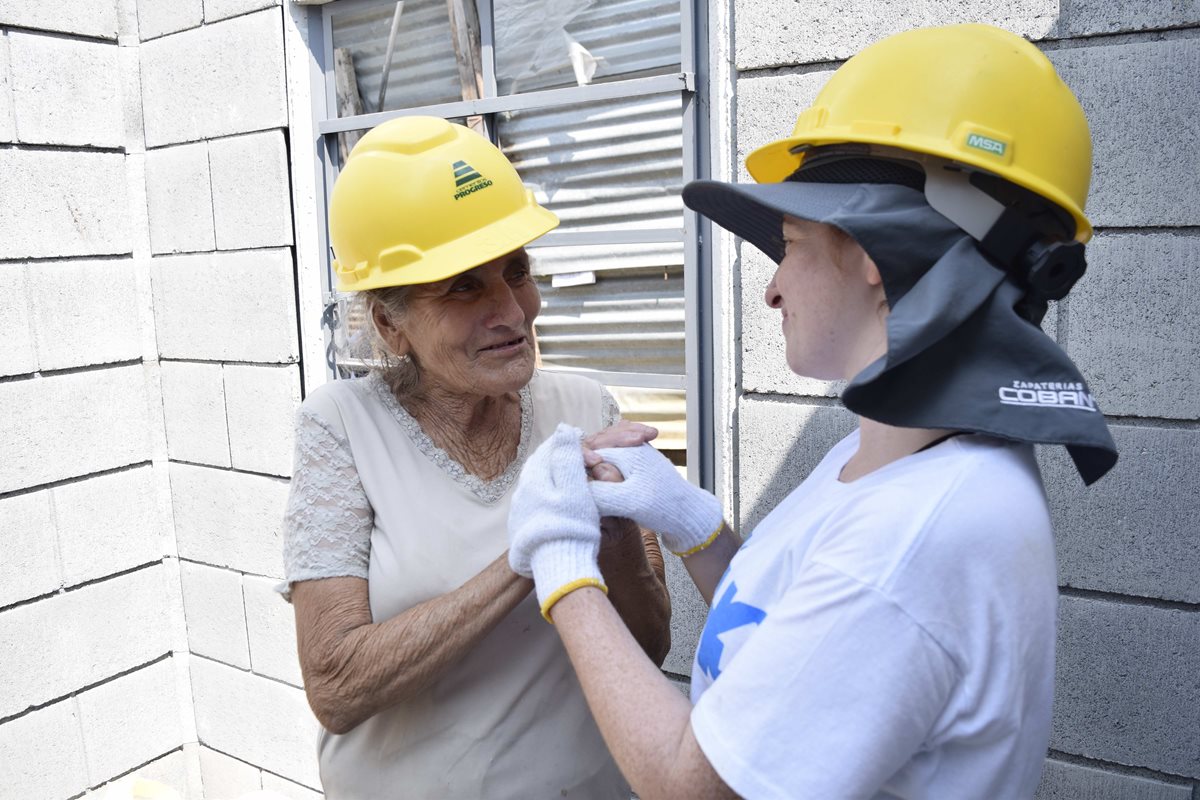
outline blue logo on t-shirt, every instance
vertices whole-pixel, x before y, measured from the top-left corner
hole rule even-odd
[[[720,634],[747,625],[761,623],[766,616],[765,611],[746,603],[738,602],[733,599],[737,591],[736,583],[731,581],[717,604],[711,608],[701,638],[697,654],[698,664],[711,680],[715,680],[720,674],[720,663],[725,644],[719,638]]]

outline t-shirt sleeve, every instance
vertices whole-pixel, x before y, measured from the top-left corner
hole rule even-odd
[[[807,797],[870,798],[921,748],[952,695],[959,668],[933,637],[884,594],[826,565],[815,563],[804,568],[791,589],[748,638],[693,709],[690,721],[698,743],[715,770],[734,791],[747,798],[784,798]],[[738,635],[736,628],[719,636]]]
[[[288,588],[294,582],[321,578],[346,576],[368,578],[371,535],[374,521],[373,510],[365,494],[347,440],[317,413],[302,407],[297,416],[294,468],[283,528],[285,574]]]

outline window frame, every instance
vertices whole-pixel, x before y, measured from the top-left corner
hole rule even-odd
[[[498,94],[495,70],[492,0],[474,0],[479,19],[483,86],[482,98],[369,113],[350,117],[337,117],[333,55],[333,15],[380,6],[382,0],[335,0],[312,10],[310,46],[324,81],[313,99],[318,180],[316,196],[319,224],[321,298],[324,306],[335,300],[327,223],[330,194],[337,171],[339,133],[369,129],[385,121],[406,115],[428,115],[449,118],[493,115],[508,111],[569,106],[580,103],[678,92],[681,98],[682,183],[710,176],[707,89],[707,7],[703,0],[680,0],[680,68],[678,72],[504,95]],[[708,489],[715,490],[714,371],[714,319],[711,253],[705,242],[711,241],[709,223],[684,205],[682,227],[593,232],[585,231],[553,231],[538,239],[538,246],[662,243],[682,243],[684,284],[684,375],[597,371],[586,373],[606,385],[679,389],[685,392],[688,479]],[[326,353],[331,333],[321,325]],[[326,379],[336,377],[332,365],[325,363]]]

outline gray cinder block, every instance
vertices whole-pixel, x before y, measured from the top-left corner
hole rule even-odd
[[[193,657],[190,661],[197,733],[201,741],[220,752],[237,753],[240,759],[307,786],[320,786],[315,754],[318,726],[308,706],[303,690],[285,685],[275,680],[239,670],[210,660]]]
[[[165,659],[78,695],[79,710],[90,785],[95,786],[138,767],[169,749],[184,744],[176,687],[176,662],[172,659]],[[121,735],[114,735],[114,731],[121,731]]]
[[[1200,292],[1200,272],[1193,266],[1200,262],[1200,237],[1188,234],[1158,233],[1134,234],[1099,235],[1089,250],[1089,270],[1069,297],[1066,316],[1068,350],[1087,378],[1101,408],[1107,414],[1188,419],[1200,418],[1200,372],[1197,368],[1197,355],[1200,351],[1200,327],[1194,323],[1195,299]]]
[[[268,366],[229,364],[223,367],[225,406],[228,421],[230,450],[234,467],[241,470],[290,477],[292,466],[295,410],[301,401],[298,365]]]
[[[222,368],[221,364],[165,361],[161,365],[161,385],[168,454],[170,458],[200,464],[229,467],[231,461]]]
[[[202,0],[138,0],[138,25],[140,37],[144,41],[198,27],[203,22],[203,7]]]
[[[1188,786],[1167,783],[1149,778],[1112,772],[1092,767],[1069,763],[1053,759],[1047,759],[1035,800],[1192,800],[1192,791]]]
[[[11,26],[86,36],[104,39],[116,39],[118,31],[117,3],[113,0],[100,0],[96,2],[79,2],[75,0],[5,0],[0,6],[0,26]]]
[[[16,142],[16,129],[9,75],[10,70],[9,61],[9,37],[0,31],[0,142]]]
[[[74,256],[123,254],[131,252],[130,214],[126,189],[125,156],[120,153],[0,149],[0,197],[6,198],[0,207],[0,259],[41,258],[65,258]]]
[[[245,670],[250,668],[244,601],[242,596],[241,575],[236,571],[182,561],[180,567],[184,610],[188,635],[189,651]]]
[[[4,653],[5,669],[0,675],[0,711],[5,717],[54,700],[158,658],[169,651],[166,594],[163,567],[159,564],[4,611],[0,626],[0,653]],[[32,792],[28,797],[46,797],[45,792]]]
[[[1055,707],[1051,748],[1071,754],[1183,776],[1200,777],[1200,613],[1092,598],[1063,597],[1060,602]]]
[[[10,46],[12,100],[18,140],[26,144],[45,144],[61,146],[121,147],[125,140],[119,50],[116,44],[79,41],[44,35],[13,32],[7,35]]]
[[[209,23],[223,19],[278,5],[279,0],[204,0],[204,13],[205,21]]]
[[[150,41],[141,46],[142,89],[147,148],[287,126],[287,116],[281,11],[277,7]]]
[[[289,486],[285,480],[172,462],[170,468],[172,500],[180,557],[249,573],[276,578],[282,578],[282,520]]]
[[[217,247],[224,250],[289,245],[293,242],[290,187],[286,147],[282,130],[264,132],[215,140],[208,144],[212,178],[212,201],[216,230]]]
[[[962,0],[956,3],[916,2],[909,0],[852,0],[832,5],[813,0],[734,0],[736,65],[742,70],[782,65],[842,60],[885,36],[912,28],[964,22],[989,23],[1035,40],[1052,35],[1058,26],[1059,0],[1021,0],[1009,3],[996,3],[985,0]]]
[[[160,354],[165,358],[231,361],[289,363],[298,360],[294,282],[291,253],[287,250],[256,250],[224,253],[162,257],[152,260],[155,305],[154,312]]]
[[[44,379],[0,382],[0,407],[11,411],[0,416],[0,441],[5,442],[5,457],[0,460],[0,492],[8,492],[141,462],[150,458],[145,377],[140,364],[52,376]]]
[[[856,417],[841,406],[815,406],[797,402],[755,399],[751,396],[743,396],[739,405],[738,440],[739,453],[738,464],[739,530],[744,537],[751,535],[753,527],[811,472],[831,447],[856,427]]]
[[[27,281],[40,370],[53,370],[138,359],[142,353],[135,302],[136,296],[133,261],[124,259],[50,263],[44,262],[26,265]]]
[[[1054,519],[1060,585],[1200,604],[1200,561],[1195,556],[1198,527],[1196,511],[1200,480],[1200,431],[1146,427],[1112,426],[1113,436],[1122,454],[1116,466],[1104,479],[1091,487],[1084,487],[1062,447],[1041,448],[1041,462]]]
[[[1184,38],[1161,41],[1144,41],[1056,50],[1048,54],[1064,81],[1075,91],[1088,116],[1093,138],[1093,168],[1091,192],[1086,210],[1093,225],[1116,227],[1200,225],[1200,186],[1195,177],[1196,152],[1200,146],[1200,120],[1194,111],[1200,104],[1200,38]]]
[[[1081,36],[1174,27],[1184,27],[1200,23],[1200,6],[1191,0],[1176,0],[1172,2],[1095,2],[1091,0],[1060,0],[1060,34],[1064,36]]]
[[[216,242],[208,142],[199,142],[150,150],[145,157],[146,200],[152,253],[159,254],[215,250]]]

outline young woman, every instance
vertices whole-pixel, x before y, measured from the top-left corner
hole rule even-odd
[[[741,545],[714,497],[686,483],[648,445],[581,453],[579,432],[565,425],[526,463],[510,512],[510,564],[534,579],[543,612],[557,627],[605,740],[640,798],[1030,798],[1037,788],[1051,726],[1057,589],[1051,523],[1031,443],[1064,443],[1089,484],[1115,463],[1115,448],[1082,376],[1039,325],[1048,301],[1063,297],[1084,270],[1083,245],[1092,232],[1082,211],[1090,172],[1090,139],[1083,110],[1040,51],[1018,37],[988,26],[968,25],[903,32],[868,48],[839,69],[788,138],[750,154],[746,166],[759,185],[691,184],[684,202],[764,251],[780,266],[764,292],[767,305],[780,311],[789,369],[804,376],[850,381],[841,399],[861,422]],[[625,516],[657,532],[684,564],[711,608],[694,663],[689,705],[645,657],[605,598],[596,562],[601,515]],[[624,482],[587,481],[617,468]]]

